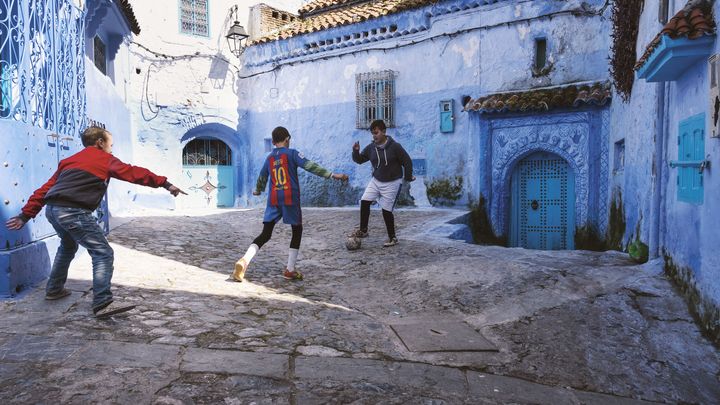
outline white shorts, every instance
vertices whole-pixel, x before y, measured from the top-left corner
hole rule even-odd
[[[403,178],[388,182],[382,182],[373,177],[372,177],[361,199],[367,201],[377,201],[381,208],[387,211],[393,211],[396,202],[400,192],[403,181]]]

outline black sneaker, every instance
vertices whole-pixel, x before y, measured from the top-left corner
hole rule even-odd
[[[363,231],[362,229],[358,228],[357,227],[354,231],[347,235],[349,237],[365,238],[368,237],[369,234],[367,230]]]
[[[397,245],[399,243],[397,237],[392,237],[394,238],[389,238],[383,245],[383,247],[389,247]]]
[[[137,304],[127,304],[120,302],[116,301],[112,301],[108,304],[98,309],[94,309],[94,313],[95,317],[99,319],[103,319],[111,316],[117,314],[131,310],[135,308]]]
[[[68,296],[71,295],[71,291],[69,289],[63,288],[63,289],[57,292],[53,293],[46,293],[45,298],[45,300],[57,300]]]

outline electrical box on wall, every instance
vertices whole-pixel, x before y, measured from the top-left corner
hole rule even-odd
[[[445,133],[453,132],[454,130],[453,102],[452,100],[444,100],[440,102],[440,132]]]
[[[710,88],[709,95],[709,103],[708,110],[710,118],[709,121],[710,136],[716,138],[720,137],[720,54],[715,54],[709,58],[709,64],[708,68]]]

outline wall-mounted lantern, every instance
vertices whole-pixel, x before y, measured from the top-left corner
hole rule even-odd
[[[245,50],[245,46],[243,43],[249,36],[246,32],[244,28],[239,22],[237,16],[237,11],[238,7],[236,4],[231,10],[231,14],[234,13],[235,15],[235,19],[233,25],[229,29],[227,35],[225,36],[228,42],[229,47],[232,54],[239,58]]]

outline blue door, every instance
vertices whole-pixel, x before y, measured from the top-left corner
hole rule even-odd
[[[182,179],[181,188],[188,191],[190,195],[185,200],[184,207],[234,207],[235,193],[234,187],[235,181],[235,168],[232,164],[232,150],[228,145],[217,139],[207,138],[199,138],[191,141],[183,147],[183,171],[185,175]]]
[[[510,245],[532,249],[554,250],[574,248],[574,205],[575,201],[574,188],[574,174],[566,161],[555,154],[542,152],[533,154],[520,161],[514,170],[511,182],[512,191],[511,208]]]

